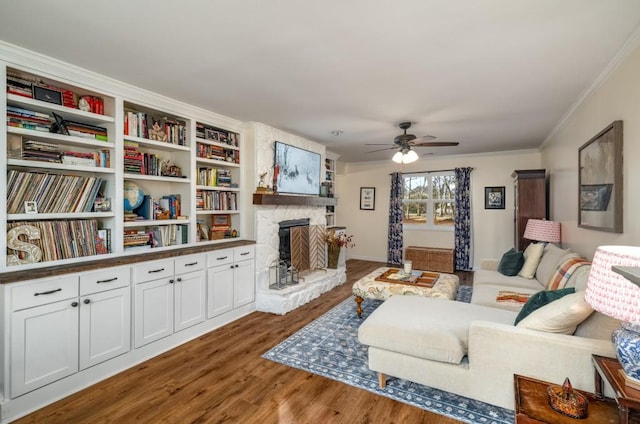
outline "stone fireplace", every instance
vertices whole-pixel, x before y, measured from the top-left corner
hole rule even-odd
[[[324,207],[287,205],[271,206],[255,206],[256,258],[256,310],[280,314],[284,314],[308,302],[345,281],[346,275],[344,265],[335,270],[326,268],[313,270],[316,266],[309,265],[310,271],[303,271],[299,273],[299,280],[298,284],[287,286],[281,290],[270,289],[270,268],[280,260],[281,248],[281,222],[290,229],[300,226],[291,224],[307,224],[311,227],[325,225]]]

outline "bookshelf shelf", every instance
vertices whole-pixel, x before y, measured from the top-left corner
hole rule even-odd
[[[124,135],[124,141],[132,141],[138,143],[141,148],[147,148],[166,151],[177,151],[190,152],[190,147],[166,142],[157,141],[140,137],[128,135]]]
[[[87,138],[42,132],[38,131],[21,128],[8,127],[7,132],[11,134],[22,136],[26,138],[42,141],[54,141],[59,142],[65,145],[70,145],[85,146],[100,149],[112,149],[115,147],[115,143],[111,142],[95,140]]]
[[[240,168],[240,164],[219,160],[203,158],[197,157],[196,160],[199,165],[203,164],[202,165],[214,167]]]
[[[88,173],[116,174],[114,168],[93,167],[89,166],[71,165],[57,163],[41,162],[42,161],[29,160],[9,159],[7,162],[8,166],[13,167],[46,169],[53,170],[62,170]]]
[[[124,222],[124,227],[127,228],[137,227],[158,226],[165,226],[174,224],[183,225],[188,225],[190,221],[183,219],[169,219],[165,220],[146,220],[130,221]]]
[[[146,175],[130,173],[124,173],[124,179],[131,180],[141,180],[163,182],[168,182],[180,184],[188,184],[191,182],[189,178],[168,177],[160,176]]]
[[[237,146],[233,146],[225,143],[217,142],[196,137],[196,142],[209,145],[221,147],[221,148],[229,150],[239,150],[241,149]]]
[[[238,188],[225,187],[213,186],[201,185],[197,185],[195,189],[202,190],[221,191],[238,192],[241,190]]]
[[[195,212],[199,215],[217,215],[236,214],[240,214],[240,210],[228,210],[224,211],[218,210],[198,210]]]
[[[116,217],[114,212],[85,212],[83,213],[49,213],[27,214],[8,214],[6,219],[13,221],[30,221],[62,219],[67,219],[71,218],[76,219],[110,218]]]
[[[113,123],[116,120],[111,116],[103,115],[84,111],[50,103],[12,94],[7,94],[7,103],[11,105],[15,105],[27,108],[39,112],[46,113],[55,112],[67,119],[79,119],[86,123],[97,124]]]

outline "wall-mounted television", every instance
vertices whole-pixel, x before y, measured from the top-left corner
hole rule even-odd
[[[277,192],[286,193],[312,195],[319,195],[320,189],[321,155],[316,153],[277,141],[276,140],[275,146],[274,173],[277,173],[276,188]]]

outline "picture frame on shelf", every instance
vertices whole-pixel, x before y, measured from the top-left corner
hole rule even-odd
[[[35,201],[25,201],[24,205],[24,209],[26,214],[36,214],[38,213],[37,202]]]
[[[505,186],[497,186],[495,187],[485,187],[485,209],[505,209]]]
[[[51,124],[50,131],[50,132],[55,133],[66,135],[70,135],[64,118],[56,113],[54,112],[50,112],[53,117],[55,122]]]
[[[231,224],[231,218],[229,214],[223,214],[221,215],[213,215],[212,218],[212,225],[213,229],[218,230],[226,229],[230,228]]]
[[[619,120],[613,122],[580,147],[578,151],[579,161],[578,175],[579,179],[578,192],[579,199],[578,212],[578,226],[582,228],[618,233],[623,233],[623,211],[622,207],[623,197],[623,122]]]
[[[375,187],[360,187],[360,210],[375,210]]]

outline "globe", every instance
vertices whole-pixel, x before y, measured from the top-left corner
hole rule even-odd
[[[124,212],[130,212],[141,205],[143,201],[144,194],[141,188],[136,184],[130,181],[124,181]]]

